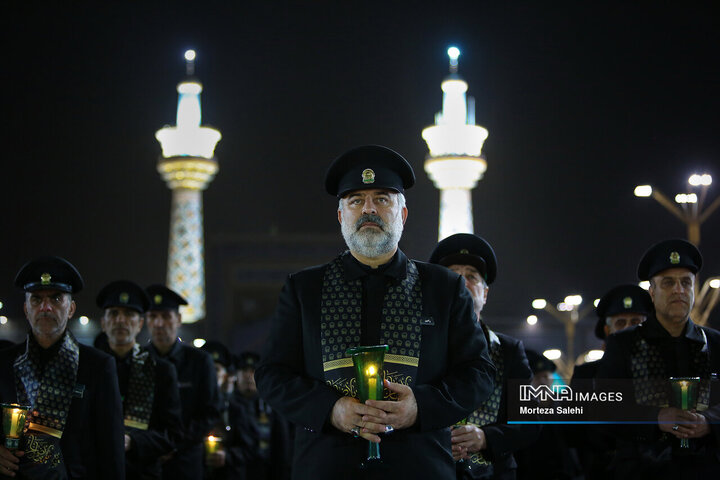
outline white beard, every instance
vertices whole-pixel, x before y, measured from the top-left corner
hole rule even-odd
[[[350,250],[368,258],[376,258],[389,253],[395,250],[401,237],[403,229],[403,224],[400,209],[397,216],[391,219],[389,223],[385,223],[379,216],[367,214],[362,216],[352,225],[345,220],[346,216],[342,216],[341,230],[344,239],[347,245]],[[367,221],[371,221],[379,225],[380,230],[369,228],[359,231],[360,225]]]

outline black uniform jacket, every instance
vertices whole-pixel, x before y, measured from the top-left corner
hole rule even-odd
[[[422,286],[423,314],[432,317],[434,325],[423,324],[419,366],[412,390],[417,402],[417,422],[411,428],[384,435],[380,447],[382,457],[389,467],[384,473],[373,474],[372,478],[453,478],[455,470],[451,449],[449,426],[465,417],[479,406],[489,395],[493,387],[494,368],[488,356],[487,343],[474,314],[472,301],[460,276],[441,266],[416,262]],[[357,473],[354,467],[367,456],[367,441],[337,430],[330,423],[331,410],[342,394],[325,383],[321,351],[320,314],[321,292],[326,266],[318,266],[290,275],[281,293],[278,306],[272,321],[271,334],[255,376],[260,394],[272,407],[296,425],[293,478],[322,479],[350,478]],[[404,273],[407,257],[399,250],[397,255]]]
[[[176,452],[170,460],[163,464],[163,478],[175,480],[203,478],[203,441],[220,418],[220,402],[215,369],[212,358],[208,353],[189,345],[183,343],[178,340],[166,356],[162,358],[152,344],[146,348],[156,356],[170,361],[176,368],[182,412],[183,431],[176,443]]]
[[[540,425],[524,424],[507,424],[508,395],[507,380],[524,380],[529,384],[532,378],[532,373],[524,349],[523,343],[519,340],[501,333],[495,332],[500,342],[504,365],[505,388],[503,388],[497,423],[481,427],[486,437],[488,447],[482,454],[493,463],[494,477],[498,478],[506,472],[516,469],[517,465],[512,452],[530,446],[537,438],[540,431]]]
[[[60,443],[65,465],[70,479],[125,479],[125,459],[122,411],[115,362],[112,357],[94,348],[79,344],[79,361],[76,384],[85,386],[81,397],[75,396],[72,400],[65,428]],[[0,403],[17,403],[16,385],[13,364],[15,359],[25,351],[25,342],[0,351]]]
[[[182,432],[181,408],[176,369],[170,362],[155,357],[156,363],[155,367],[153,401],[152,410],[147,431],[130,427],[125,431],[131,438],[131,448],[127,452],[126,475],[127,479],[161,479],[161,466],[158,458],[173,451],[176,441],[180,439]],[[131,364],[131,353],[122,359],[115,358],[118,368],[118,376],[122,395],[126,395],[127,391]]]
[[[675,438],[661,432],[656,424],[660,407],[637,405],[634,390],[624,392],[621,408],[630,412],[634,420],[646,421],[650,424],[631,425],[614,428],[610,431],[618,437],[618,460],[626,466],[628,472],[637,472],[636,468],[661,468],[661,472],[671,475],[665,465],[676,466],[684,471],[692,470],[703,471],[709,465],[715,475],[720,474],[720,464],[718,454],[720,442],[720,390],[716,381],[712,381],[709,408],[701,412],[708,420],[711,432],[707,436],[691,441],[691,455],[685,455],[690,463],[680,465],[685,461],[674,455],[665,461],[660,457],[653,457],[663,451],[662,446],[676,444]],[[601,388],[612,389],[614,379],[632,379],[631,355],[638,336],[646,340],[648,344],[657,347],[664,362],[668,376],[704,376],[695,370],[690,354],[692,342],[701,344],[706,337],[709,354],[709,373],[720,373],[720,332],[710,328],[698,326],[689,319],[682,336],[674,338],[665,330],[653,314],[644,323],[609,336],[607,340],[607,347],[597,373],[598,383]],[[628,465],[639,461],[637,466]]]

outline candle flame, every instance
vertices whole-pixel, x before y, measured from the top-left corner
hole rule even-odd
[[[217,439],[217,438],[211,435],[207,437],[207,440],[211,442],[215,442]]]
[[[376,367],[373,365],[369,365],[367,370],[367,374],[370,376],[375,375],[377,372]]]

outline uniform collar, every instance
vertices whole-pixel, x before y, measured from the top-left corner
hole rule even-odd
[[[656,315],[653,313],[646,321],[641,324],[642,330],[645,337],[650,338],[662,338],[669,339],[673,338],[657,319]],[[701,327],[696,324],[688,317],[683,333],[679,338],[683,337],[695,342],[704,343],[705,341],[705,337],[702,332]]]
[[[344,268],[345,280],[350,281],[372,274],[382,274],[400,280],[405,279],[407,274],[407,258],[403,252],[398,248],[395,254],[389,262],[375,269],[361,263],[353,257],[351,253],[347,251],[340,257]]]

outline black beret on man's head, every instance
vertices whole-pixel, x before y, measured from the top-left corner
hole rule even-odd
[[[83,289],[84,283],[82,278],[77,269],[69,262],[61,257],[51,256],[45,256],[30,261],[23,266],[16,275],[15,281],[15,285],[27,292],[42,290],[56,290],[68,293],[76,293]]]
[[[341,198],[351,191],[366,189],[388,189],[400,193],[414,185],[415,181],[415,174],[409,163],[398,153],[386,147],[375,145],[366,145],[351,149],[334,160],[327,171],[325,179],[325,188],[328,193],[337,197]]]
[[[649,280],[657,274],[665,270],[673,268],[686,268],[694,274],[701,269],[703,260],[699,250],[691,243],[685,240],[679,239],[673,239],[660,242],[650,247],[643,256],[638,266],[637,273],[640,280]]]
[[[629,313],[634,313],[647,316],[653,311],[653,305],[652,300],[648,292],[639,286],[632,284],[623,284],[615,287],[606,293],[600,300],[596,308],[596,312],[598,319],[595,328],[595,336],[603,341],[606,337],[604,328],[607,317],[620,314]]]
[[[467,233],[459,233],[448,237],[439,242],[430,256],[429,263],[439,264],[447,267],[453,265],[473,265],[483,277],[488,285],[492,283],[496,277],[497,267],[497,258],[492,248],[488,242],[482,238],[476,235]]]
[[[526,349],[526,354],[530,368],[534,374],[543,371],[555,372],[557,370],[557,366],[554,362],[543,355],[537,352],[532,350]]]
[[[150,306],[147,310],[170,311],[168,310],[178,311],[180,305],[187,305],[188,303],[184,298],[177,293],[163,285],[157,284],[149,286],[145,289],[150,301]]]
[[[126,307],[141,313],[145,313],[148,309],[150,302],[144,290],[134,282],[126,280],[118,280],[110,283],[104,287],[98,294],[96,298],[96,303],[99,308],[104,309],[112,307]]]

